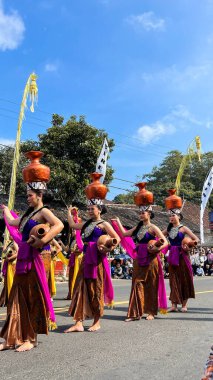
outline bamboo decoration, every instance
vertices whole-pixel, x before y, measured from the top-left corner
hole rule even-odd
[[[190,144],[187,149],[187,153],[184,156],[181,162],[178,172],[175,184],[176,192],[177,195],[180,195],[179,194],[181,183],[182,176],[187,165],[191,160],[193,156],[197,154],[199,162],[200,160],[201,162],[201,143],[200,138],[201,137],[197,136],[195,138]]]
[[[37,100],[38,94],[38,90],[36,82],[37,77],[35,73],[32,73],[29,77],[26,84],[24,91],[20,109],[17,131],[15,146],[14,153],[12,171],[10,185],[8,207],[10,210],[13,209],[15,201],[16,181],[17,172],[17,168],[19,164],[20,154],[20,144],[22,124],[25,116],[25,110],[27,107],[27,102],[29,95],[30,97],[31,104],[30,108],[31,112],[34,112],[34,105]],[[7,229],[5,229],[4,245],[6,245],[9,238],[9,234]]]
[[[31,104],[30,108],[31,112],[34,112],[34,105],[37,100],[38,92],[38,90],[36,82],[37,77],[35,73],[32,73],[29,77],[26,84],[23,95],[20,111],[19,115],[17,132],[15,146],[13,162],[11,178],[9,195],[8,206],[10,210],[14,207],[15,197],[16,182],[17,168],[19,164],[20,154],[20,146],[21,130],[23,121],[25,114],[25,110],[27,107],[27,102],[28,96],[30,96]]]

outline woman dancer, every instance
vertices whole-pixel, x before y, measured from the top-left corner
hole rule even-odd
[[[81,237],[83,241],[83,251],[84,255],[76,280],[74,288],[72,301],[69,309],[69,313],[74,319],[76,323],[65,331],[65,333],[74,332],[80,332],[84,331],[83,322],[86,318],[93,318],[94,320],[92,325],[88,331],[93,332],[100,329],[100,319],[103,315],[104,307],[104,303],[112,303],[113,299],[113,291],[109,266],[106,256],[106,253],[115,247],[119,243],[120,239],[110,224],[101,218],[104,207],[102,203],[108,189],[98,181],[102,174],[94,173],[92,175],[95,180],[95,189],[89,189],[94,183],[90,185],[86,188],[86,192],[88,200],[88,208],[87,208],[89,219],[86,223],[75,223],[73,219],[74,208],[70,207],[68,211],[68,221],[71,229],[81,230]],[[107,234],[116,240],[116,244],[110,248],[97,247],[97,242],[100,236]]]
[[[11,240],[9,243],[3,251],[4,265],[3,263],[2,273],[4,277],[4,286],[1,293],[0,298],[0,306],[7,306],[8,301],[10,292],[12,287],[15,270],[16,260],[18,252],[18,245],[14,242],[12,238],[9,239]]]
[[[0,346],[0,350],[11,349],[15,348],[19,352],[28,351],[37,345],[37,334],[47,334],[49,317],[54,324],[55,319],[47,284],[44,266],[40,256],[40,250],[49,250],[48,242],[63,229],[63,223],[49,210],[43,206],[43,193],[46,188],[45,180],[47,182],[49,178],[49,168],[42,165],[37,160],[35,169],[31,171],[30,164],[27,169],[27,176],[23,170],[24,179],[27,184],[27,200],[30,207],[21,218],[15,217],[5,205],[1,205],[6,223],[9,230],[14,239],[19,244],[19,250],[17,259],[16,272],[8,303],[6,321],[1,331],[0,335],[5,341]],[[48,232],[41,239],[34,235],[30,235],[31,229],[41,223],[48,223]],[[38,155],[37,158],[41,156],[41,152],[32,152]],[[26,157],[30,156],[30,151]]]
[[[196,235],[187,227],[181,223],[182,218],[181,210],[182,206],[182,202],[181,198],[175,195],[175,189],[169,190],[170,196],[165,201],[169,216],[169,224],[167,228],[164,232],[164,234],[168,239],[171,247],[168,258],[169,268],[170,296],[170,300],[172,304],[171,308],[167,311],[174,312],[178,311],[177,305],[182,304],[181,312],[187,312],[187,302],[189,298],[195,298],[195,294],[193,280],[193,274],[188,252],[188,248],[182,248],[182,242],[185,236],[189,236],[196,244],[199,240]]]
[[[161,305],[165,312],[166,304],[166,300],[165,287],[161,262],[158,254],[160,250],[167,246],[166,240],[163,234],[157,226],[151,223],[151,220],[154,216],[151,204],[153,204],[153,194],[145,190],[145,183],[140,183],[136,185],[140,188],[134,199],[140,210],[140,221],[138,225],[128,230],[125,230],[118,217],[112,221],[114,228],[118,227],[123,237],[132,237],[136,245],[136,255],[134,257],[132,281],[132,285],[129,302],[129,306],[127,315],[126,322],[138,320],[142,318],[143,314],[147,314],[146,320],[153,320],[158,311],[158,300],[159,296],[164,298]],[[160,239],[161,246],[157,247],[152,244],[152,248],[148,248],[150,241],[157,238]],[[121,245],[125,240],[121,236]],[[129,253],[127,248],[127,253]]]

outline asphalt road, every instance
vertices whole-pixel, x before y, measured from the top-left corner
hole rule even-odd
[[[164,316],[159,315],[153,322],[144,320],[128,323],[124,322],[127,310],[131,281],[127,280],[114,280],[116,306],[112,311],[106,308],[101,330],[94,333],[87,332],[81,333],[63,334],[63,330],[72,324],[72,319],[67,315],[68,301],[63,300],[67,293],[67,283],[57,283],[57,295],[54,302],[57,317],[58,329],[47,336],[39,335],[39,347],[27,353],[14,353],[14,351],[5,351],[0,353],[0,379],[33,379],[102,379],[146,379],[177,380],[181,379],[194,380],[201,379],[201,375],[213,341],[213,310],[212,306],[213,286],[213,278],[209,277],[195,278],[196,299],[189,302],[189,310],[187,314],[179,313],[168,314]],[[2,326],[6,310],[0,308],[0,326]],[[85,327],[90,326],[91,322],[86,320]],[[167,282],[167,294],[169,294],[168,279]]]

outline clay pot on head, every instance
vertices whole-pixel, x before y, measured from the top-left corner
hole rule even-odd
[[[108,189],[105,185],[100,182],[100,177],[101,179],[102,175],[101,173],[93,172],[95,173],[91,173],[90,176],[91,177],[93,181],[85,188],[85,191],[87,199],[105,199]]]
[[[40,239],[42,239],[50,230],[50,226],[47,224],[39,224],[35,226],[31,229],[29,236],[30,238],[32,235]]]
[[[23,179],[25,183],[38,182],[48,182],[50,178],[50,168],[40,163],[40,159],[43,155],[43,153],[39,151],[30,151],[25,153],[25,157],[26,157],[32,161],[24,168],[22,172],[23,176]]]
[[[182,241],[181,245],[182,249],[186,252],[190,251],[191,249],[197,246],[197,242],[188,237],[185,237]]]
[[[153,248],[159,248],[159,252],[160,250],[160,249],[163,245],[164,244],[164,240],[163,239],[159,239],[157,240],[150,240],[147,244],[147,249],[148,251],[152,251]]]
[[[145,185],[146,187],[146,182],[142,182],[135,184],[139,189],[139,190],[134,196],[134,201],[137,206],[145,206],[152,205],[154,202],[154,198],[153,193],[147,190],[146,191]]]
[[[108,235],[102,235],[102,237],[101,235],[97,241],[97,246],[99,251],[100,249],[100,252],[102,248],[105,248],[105,250],[110,251],[115,247],[117,243],[117,239],[116,238],[112,238]]]
[[[169,195],[165,200],[166,209],[168,210],[173,209],[180,209],[182,206],[182,201],[181,197],[178,196],[174,193],[176,193],[176,189],[168,189]]]

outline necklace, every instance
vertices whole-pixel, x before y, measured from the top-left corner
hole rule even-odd
[[[82,239],[84,239],[90,236],[92,233],[97,224],[102,223],[100,222],[104,222],[101,220],[97,220],[99,221],[94,221],[89,224],[85,229],[82,234]]]
[[[140,230],[138,232],[137,236],[138,240],[141,240],[145,235],[148,231],[152,224],[149,224],[141,226]]]
[[[179,226],[172,227],[168,234],[171,239],[175,239],[177,237],[179,230],[183,225],[181,224],[177,225]]]

